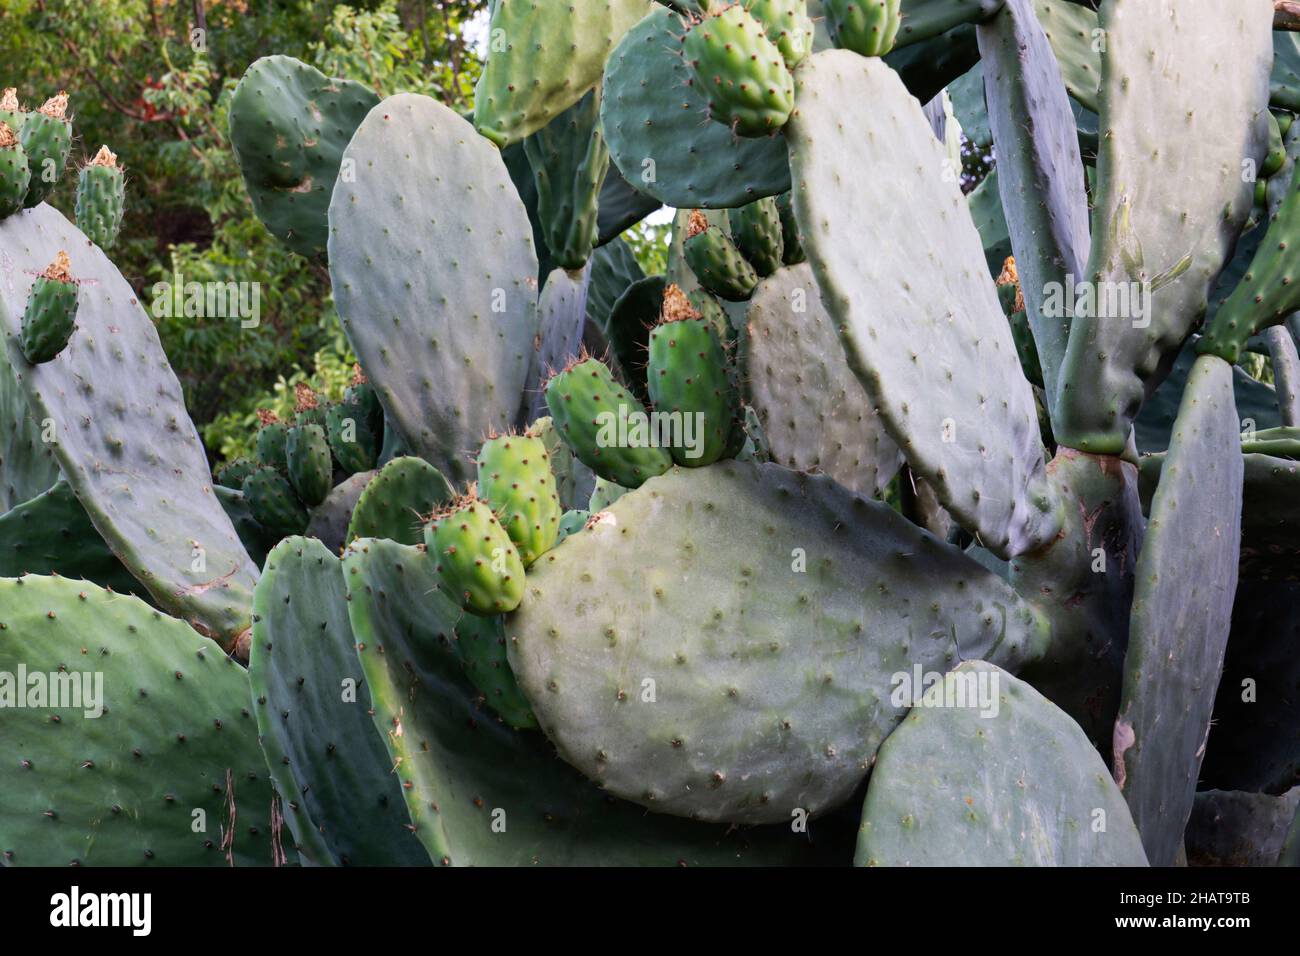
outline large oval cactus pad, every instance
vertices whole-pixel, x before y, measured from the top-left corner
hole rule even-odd
[[[217,644],[133,597],[113,594],[85,581],[31,576],[0,580],[0,672],[16,676],[25,667],[28,693],[37,675],[48,675],[47,688],[70,696],[38,706],[6,707],[0,726],[0,853],[8,866],[106,865],[111,866],[270,865],[283,855],[273,828],[273,790],[251,710],[248,676]],[[71,688],[91,692],[74,700]]]
[[[278,789],[289,804],[284,814],[304,854],[320,865],[428,865],[428,856],[411,833],[399,783],[370,715],[370,694],[354,650],[341,561],[319,541],[293,536],[280,542],[269,554],[254,596],[255,615],[248,668],[258,728]]]
[[[892,70],[880,61],[837,50],[812,55],[796,71],[796,111],[787,127],[795,186],[793,198],[801,236],[828,311],[838,323],[847,358],[911,467],[933,485],[942,504],[989,549],[1005,559],[1054,539],[1060,524],[1044,475],[1044,456],[1032,391],[1020,368],[1012,336],[986,268],[983,247],[946,156],[918,104]],[[890,190],[864,190],[847,169],[871,170],[874,179],[895,184]],[[864,225],[889,242],[859,242]]]
[[[482,134],[501,146],[521,141],[578,101],[599,81],[608,55],[625,32],[652,8],[650,0],[571,0],[563,7],[531,0],[497,0],[491,6],[487,59],[475,89],[475,124]]]
[[[889,484],[902,462],[898,448],[885,430],[860,382],[849,367],[833,321],[823,305],[810,267],[806,263],[781,269],[759,283],[749,302],[745,332],[741,337],[740,359],[748,402],[758,415],[774,461],[794,469],[824,472],[848,489],[872,495]]]
[[[388,422],[398,428],[410,452],[421,456],[455,481],[473,474],[468,459],[489,430],[510,428],[519,414],[536,331],[537,263],[529,220],[498,152],[455,112],[424,96],[399,93],[376,106],[357,130],[344,155],[355,162],[355,182],[338,181],[330,207],[329,263],[334,294],[343,329],[383,404]]]
[[[163,607],[229,646],[250,621],[252,592],[258,573],[213,491],[206,454],[186,410],[181,386],[166,359],[155,328],[132,289],[102,251],[53,208],[43,204],[0,222],[0,246],[6,254],[0,268],[0,298],[4,299],[9,360],[19,378],[34,418],[52,423],[55,455],[64,475],[107,544]],[[61,249],[70,253],[74,275],[82,284],[76,331],[67,348],[52,361],[33,367],[20,355],[18,325],[30,285]]]
[[[675,469],[622,496],[582,533],[568,538],[530,569],[524,602],[507,620],[511,665],[541,725],[564,757],[611,792],[660,812],[745,823],[788,821],[796,810],[820,814],[847,800],[866,773],[876,749],[907,709],[893,697],[895,676],[921,670],[946,671],[966,658],[987,657],[1018,668],[1046,646],[1038,615],[1000,579],[883,505],[846,491],[827,478],[749,462],[726,461],[701,469]]]
[[[882,746],[868,788],[855,860],[861,866],[1144,866],[1148,864],[1129,812],[1099,755],[1075,723],[1027,683],[983,661],[964,662],[935,687],[931,699],[914,708]]]
[[[496,719],[467,680],[453,646],[461,609],[436,591],[432,565],[420,550],[388,541],[356,541],[343,559],[352,625],[375,709],[374,721],[398,770],[415,832],[437,865],[772,865],[846,861],[834,822],[813,823],[808,834],[793,835],[788,826],[746,830],[710,826],[658,815],[610,798],[555,757],[553,748],[540,733],[515,731]]]
[[[726,126],[709,120],[707,101],[691,84],[691,71],[682,54],[682,37],[689,27],[677,13],[658,6],[627,33],[611,55],[604,82],[602,125],[613,161],[623,176],[640,191],[674,207],[736,207],[791,188],[784,143],[781,135],[751,139],[739,137]]]

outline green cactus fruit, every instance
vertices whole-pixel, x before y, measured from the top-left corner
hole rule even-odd
[[[668,420],[680,423],[680,430],[670,443],[670,453],[675,463],[688,467],[701,467],[719,460],[734,444],[742,414],[738,393],[730,377],[728,358],[716,328],[691,307],[684,294],[671,286],[665,297],[664,314],[649,338],[648,389],[656,411],[673,416]]]
[[[572,510],[564,513],[561,517],[559,524],[559,532],[556,543],[557,545],[568,537],[583,530],[591,517],[591,512],[584,510]]]
[[[313,424],[319,426],[323,431],[328,429],[327,409],[321,404],[318,394],[306,383],[299,382],[295,386],[295,424]]]
[[[16,133],[8,124],[0,122],[0,220],[21,210],[30,181],[30,173],[26,154]]]
[[[616,382],[607,367],[597,359],[585,357],[549,379],[545,386],[547,404],[554,422],[566,442],[581,462],[602,478],[632,488],[668,470],[673,461],[667,451],[655,445],[644,406],[625,388]]]
[[[293,425],[288,429],[286,441],[286,454],[289,481],[301,501],[309,507],[315,507],[325,500],[332,486],[332,468],[329,443],[324,429],[315,423],[304,422]]]
[[[794,82],[780,49],[765,35],[763,26],[737,3],[714,15],[707,15],[692,26],[683,40],[683,53],[692,70],[694,82],[707,98],[710,118],[732,128],[741,137],[767,136],[784,125],[794,107]]]
[[[469,491],[432,515],[424,530],[426,553],[434,563],[441,590],[471,613],[487,616],[509,612],[518,607],[524,592],[524,568],[516,548],[489,505],[477,497],[475,486],[471,485]]]
[[[21,134],[21,128],[29,114],[20,107],[17,97],[17,92],[15,88],[5,88],[0,93],[0,122],[8,126],[17,134]]]
[[[694,210],[689,214],[687,234],[683,250],[686,261],[704,289],[716,296],[728,301],[746,301],[759,280],[759,275],[745,259],[730,238],[718,227],[710,226],[702,212]]]
[[[286,447],[288,425],[280,420],[274,412],[266,409],[257,409],[260,426],[255,440],[256,460],[262,465],[270,467],[287,477],[288,470]]]
[[[359,406],[366,426],[374,434],[382,438],[384,427],[384,413],[373,385],[370,384],[359,363],[353,363],[353,378],[344,393],[343,400],[346,404]]]
[[[353,509],[346,536],[348,543],[357,538],[385,538],[409,545],[419,544],[423,539],[423,517],[453,499],[456,494],[447,479],[435,468],[421,458],[398,456],[387,462],[361,494]]]
[[[308,524],[309,515],[287,479],[276,469],[264,465],[253,470],[244,479],[242,489],[247,504],[254,519],[274,535],[285,536],[302,533]]]
[[[518,549],[523,564],[526,568],[555,544],[562,510],[545,443],[540,435],[530,432],[525,434],[508,434],[490,437],[483,445],[477,460],[479,491],[498,516],[507,533]]]
[[[795,265],[806,261],[806,255],[803,249],[795,216],[792,203],[792,193],[787,191],[775,197],[783,234],[783,249],[782,260],[787,265]]]
[[[733,241],[743,255],[762,278],[776,271],[783,264],[784,244],[783,229],[779,210],[775,198],[768,197],[731,211],[729,217]]]
[[[71,274],[69,256],[61,250],[55,260],[35,282],[30,290],[21,325],[20,348],[29,362],[39,364],[52,360],[65,348],[74,330],[77,311],[78,286]]]
[[[372,431],[365,407],[361,402],[351,401],[345,396],[343,401],[329,406],[326,410],[329,446],[340,466],[350,475],[375,469],[382,442],[382,433]]]
[[[893,48],[901,23],[901,0],[824,0],[823,7],[832,41],[836,47],[872,57],[884,56]]]
[[[48,100],[36,111],[28,115],[20,131],[20,139],[27,156],[30,179],[23,207],[30,208],[44,201],[53,190],[66,167],[72,141],[72,126],[66,115],[68,96],[66,92],[61,92]]]
[[[104,249],[110,249],[115,243],[120,229],[125,203],[125,182],[123,170],[117,165],[117,157],[104,145],[94,157],[80,172],[76,196],[75,216],[77,225],[90,240]]]
[[[1287,156],[1283,140],[1283,135],[1277,118],[1271,111],[1268,115],[1269,132],[1268,151],[1262,164],[1259,169],[1258,174],[1259,180],[1266,180],[1278,172],[1285,164]]]
[[[213,475],[215,484],[224,487],[236,490],[241,489],[245,478],[259,467],[258,463],[245,457],[241,457],[232,460],[217,468]]]
[[[814,26],[812,19],[808,16],[806,0],[743,0],[744,7],[762,26],[767,37],[776,45],[789,69],[793,70],[813,49]]]

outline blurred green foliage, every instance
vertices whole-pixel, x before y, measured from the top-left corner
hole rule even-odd
[[[238,320],[155,317],[166,352],[185,389],[187,405],[214,459],[248,450],[256,407],[291,408],[292,384],[307,379],[328,393],[349,376],[351,360],[338,328],[325,271],[281,247],[255,218],[227,139],[227,111],[232,91],[248,65],[262,55],[281,53],[299,57],[328,73],[364,82],[385,95],[400,90],[423,92],[462,109],[470,103],[480,66],[463,28],[486,11],[486,0],[376,0],[345,5],[315,0],[2,0],[0,8],[0,86],[16,86],[24,104],[37,104],[60,90],[68,90],[76,134],[73,162],[81,163],[106,143],[128,171],[128,202],[123,234],[112,258],[148,308],[157,282],[259,282],[261,317],[256,328],[242,329]],[[51,201],[71,217],[73,198],[69,175]]]

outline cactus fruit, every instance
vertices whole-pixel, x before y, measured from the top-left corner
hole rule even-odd
[[[280,536],[299,534],[306,528],[310,517],[287,479],[273,467],[261,466],[252,471],[244,478],[242,490],[253,517],[269,531]]]
[[[489,504],[518,550],[525,569],[555,544],[561,508],[549,456],[543,438],[531,431],[527,433],[490,436],[484,443],[476,460],[479,492]]]
[[[687,236],[683,248],[686,261],[705,290],[727,301],[744,301],[748,299],[759,279],[759,275],[736,247],[732,241],[719,227],[710,225],[699,210],[692,210],[688,222]]]
[[[781,51],[765,34],[764,27],[738,3],[715,14],[708,14],[691,26],[682,43],[683,55],[690,65],[695,81],[708,99],[710,119],[732,128],[741,137],[766,136],[779,129],[786,123],[794,106],[794,83]]]
[[[19,133],[28,113],[21,108],[18,101],[16,88],[4,88],[0,93],[0,122],[10,127],[13,132]]]
[[[289,481],[301,501],[309,507],[315,507],[325,500],[332,487],[332,472],[330,446],[324,429],[319,425],[308,422],[296,423],[288,429],[286,440],[286,457]]]
[[[257,409],[260,426],[255,441],[257,461],[263,465],[271,467],[287,478],[288,466],[286,449],[288,425],[280,420],[274,412],[266,409]]]
[[[41,202],[53,191],[67,164],[72,138],[72,125],[66,114],[68,99],[66,92],[61,92],[46,101],[39,109],[29,114],[22,126],[20,136],[31,174],[24,206],[30,208]]]
[[[26,154],[16,133],[8,124],[0,122],[0,220],[22,209],[31,177]]]
[[[52,360],[66,347],[74,329],[77,311],[78,285],[71,273],[71,264],[67,252],[60,251],[56,258],[36,280],[30,291],[22,320],[20,346],[27,361],[37,364]]]
[[[814,27],[812,19],[807,14],[806,0],[744,0],[743,4],[746,10],[761,24],[766,35],[779,49],[788,68],[792,70],[813,50]]]
[[[551,377],[545,385],[546,402],[556,427],[579,460],[599,476],[629,488],[638,487],[644,480],[664,473],[672,464],[671,455],[656,443],[650,419],[643,406],[629,391],[614,380],[608,368],[597,359],[586,357]]]
[[[125,180],[123,171],[117,164],[117,157],[106,146],[102,146],[89,163],[81,168],[76,195],[76,220],[78,226],[90,240],[104,249],[110,249],[115,243],[121,226],[125,202]]]
[[[729,360],[715,326],[690,306],[688,299],[676,286],[669,286],[660,323],[650,332],[647,374],[648,390],[656,412],[678,417],[682,425],[681,440],[670,443],[669,450],[675,464],[689,467],[703,467],[739,450],[743,437],[740,421],[742,415],[739,397],[733,383]]]
[[[745,258],[754,268],[761,278],[770,275],[782,265],[784,256],[784,237],[779,209],[774,198],[768,197],[731,211],[729,220],[733,242]]]
[[[388,462],[362,492],[352,512],[346,537],[349,542],[358,538],[390,539],[406,545],[414,545],[423,541],[423,516],[437,510],[456,496],[445,477],[435,468],[419,458],[399,456]]]
[[[431,515],[423,531],[426,551],[435,568],[442,591],[471,613],[488,616],[513,611],[522,599],[525,584],[524,569],[518,551],[490,506],[479,498],[472,484],[467,492]]]
[[[902,0],[823,0],[823,8],[827,18],[827,26],[835,46],[869,57],[881,57],[890,52],[894,46],[902,21],[901,12]]]

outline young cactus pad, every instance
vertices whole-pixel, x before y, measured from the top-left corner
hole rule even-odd
[[[523,596],[524,570],[518,551],[488,503],[478,498],[472,485],[468,492],[432,515],[424,530],[424,539],[429,559],[433,562],[442,590],[466,610],[479,615],[493,615],[514,610]]]

